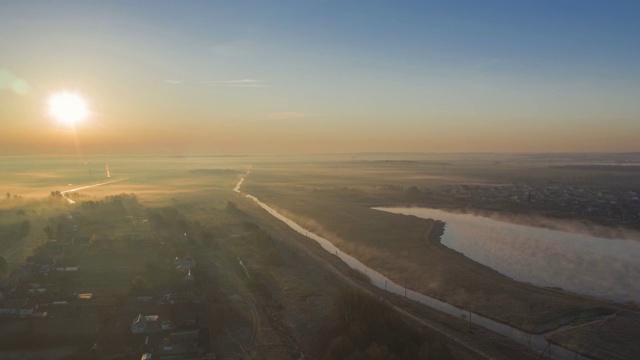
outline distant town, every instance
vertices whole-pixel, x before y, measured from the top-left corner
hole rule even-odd
[[[594,185],[582,187],[559,184],[554,184],[543,186],[520,183],[504,185],[467,185],[461,184],[419,189],[415,187],[407,189],[407,194],[410,198],[442,202],[444,198],[454,202],[456,206],[499,211],[507,211],[515,213],[537,213],[543,215],[562,218],[585,219],[605,225],[628,226],[637,227],[640,216],[640,196],[638,192],[630,190],[608,189]]]

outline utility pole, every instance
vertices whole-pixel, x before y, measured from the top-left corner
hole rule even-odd
[[[407,297],[407,278],[403,279],[405,280],[404,289],[405,287],[404,291],[405,289],[404,293],[404,296]]]

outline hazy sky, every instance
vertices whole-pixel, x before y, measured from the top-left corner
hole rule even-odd
[[[0,152],[121,152],[198,153],[402,151],[447,152],[492,151],[640,151],[640,1],[516,1],[301,1],[0,1]],[[60,90],[73,90],[85,96],[93,116],[74,130],[56,123],[47,113],[47,98]]]

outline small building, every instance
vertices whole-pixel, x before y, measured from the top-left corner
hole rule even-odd
[[[21,318],[31,317],[38,310],[38,306],[26,299],[8,299],[0,302],[0,317]]]
[[[137,334],[157,332],[162,330],[162,329],[158,322],[158,315],[145,316],[140,313],[133,321],[131,325],[131,330],[132,334]]]

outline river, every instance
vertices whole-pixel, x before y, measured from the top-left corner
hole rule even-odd
[[[475,215],[455,213],[435,209],[415,208],[375,208],[382,211],[444,221],[446,225],[441,241],[446,246],[462,253],[468,257],[516,280],[530,283],[539,286],[556,287],[576,293],[619,302],[640,299],[640,242],[634,240],[608,239],[576,233],[516,224]]]
[[[380,273],[368,267],[353,257],[337,248],[329,240],[309,231],[281,214],[252,195],[242,193],[240,188],[249,172],[247,172],[238,182],[233,191],[239,193],[252,200],[262,208],[297,232],[317,242],[324,250],[335,255],[352,268],[366,274],[371,279],[371,283],[380,289],[403,296],[458,318],[465,316],[471,322],[510,338],[520,343],[531,347],[541,352],[551,353],[554,358],[561,359],[584,360],[588,358],[557,345],[552,345],[546,340],[545,335],[530,334],[518,329],[457,307],[414,291],[392,281]]]

